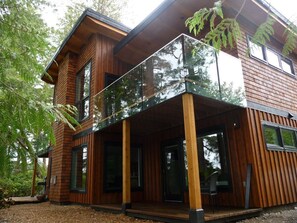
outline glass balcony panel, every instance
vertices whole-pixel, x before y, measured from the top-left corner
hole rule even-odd
[[[232,104],[241,106],[246,107],[246,102],[243,76],[241,62],[240,60],[222,51],[217,54],[218,60],[218,66],[220,83],[221,99],[221,100]]]
[[[179,37],[154,54],[148,59],[143,63],[143,91],[144,109],[169,99],[185,91],[185,88],[183,78],[183,58],[182,43],[182,39],[183,38]]]
[[[183,93],[187,91],[191,93],[242,106],[246,106],[246,102],[244,92],[243,78],[240,60],[223,52],[216,54],[215,50],[211,47],[202,43],[195,39],[185,35],[181,35],[161,49],[102,91],[95,96],[94,123],[94,130],[98,130],[108,126],[133,115],[143,110],[167,100]]]
[[[187,91],[191,93],[208,97],[216,99],[220,99],[220,95],[218,77],[216,59],[216,54],[213,48],[202,43],[192,38],[185,36],[184,45],[184,49],[186,65],[187,79],[186,77],[187,83]]]

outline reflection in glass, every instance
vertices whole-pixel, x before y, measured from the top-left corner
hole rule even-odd
[[[296,138],[295,131],[287,129],[281,129],[281,133],[283,141],[284,146],[290,148],[297,148],[296,142]]]
[[[71,184],[71,189],[74,190],[85,191],[86,187],[87,169],[87,146],[82,146],[82,147],[74,149],[73,149],[72,153],[71,170],[71,181],[70,186]]]
[[[267,59],[268,63],[278,68],[280,68],[279,58],[277,53],[272,50],[271,51],[268,47],[266,51],[267,57]]]
[[[227,149],[225,145],[224,138],[224,134],[221,130],[213,133],[198,137],[197,140],[198,158],[199,164],[200,180],[202,184],[213,172],[218,171],[219,173],[218,185],[221,189],[223,188],[227,189],[231,184],[229,175],[230,177],[227,155]],[[188,173],[188,169],[186,151],[186,141],[184,140],[183,144],[184,152],[185,174],[185,180],[187,186],[188,184],[187,180]]]
[[[267,144],[271,145],[280,146],[281,146],[279,135],[278,128],[277,128],[270,126],[264,126],[264,136]]]
[[[100,129],[124,119],[153,106],[183,93],[188,92],[241,106],[246,106],[242,73],[240,60],[220,51],[218,55],[213,48],[191,37],[182,34],[145,60],[95,96],[94,116],[95,122],[94,130]]]

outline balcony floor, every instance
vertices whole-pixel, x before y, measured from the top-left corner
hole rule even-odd
[[[129,118],[131,121],[131,128],[132,134],[139,135],[145,135],[160,131],[169,129],[183,125],[183,113],[182,96],[180,95],[154,106],[134,115]],[[194,98],[195,116],[197,121],[215,116],[223,113],[229,111],[238,109],[239,107],[228,103],[205,97],[196,95],[193,94]],[[99,131],[111,133],[121,133],[122,130],[121,121]]]
[[[152,220],[164,222],[177,223],[188,222],[189,217],[188,213],[189,209],[188,205],[181,203],[132,203],[132,208],[127,210],[127,215],[133,217]],[[211,208],[207,207],[205,209],[204,207],[205,219],[206,222],[228,222],[242,220],[248,218],[259,216],[262,210],[263,209],[245,209],[222,207],[216,207],[214,213],[213,213]],[[93,205],[92,208],[96,210],[109,212],[116,213],[121,213],[121,204],[104,204],[102,205]]]

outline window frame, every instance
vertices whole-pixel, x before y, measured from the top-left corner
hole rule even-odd
[[[103,176],[103,191],[107,193],[112,192],[121,192],[122,190],[122,185],[118,187],[108,188],[106,184],[107,176],[107,170],[106,172],[107,166],[107,154],[106,152],[109,146],[116,147],[118,147],[119,151],[121,155],[121,161],[122,159],[122,144],[119,142],[106,142],[104,146],[104,153],[103,157],[104,157],[103,167],[104,171]],[[140,153],[141,157],[137,161],[141,163],[140,164],[138,163],[139,168],[138,172],[139,171],[140,180],[139,180],[141,185],[133,188],[131,183],[131,190],[132,192],[139,191],[143,191],[144,183],[143,163],[143,148],[141,145],[137,144],[132,144],[131,147],[131,153],[133,149],[137,149],[140,150],[141,154]],[[132,175],[130,172],[130,183],[131,181]],[[121,183],[122,181],[122,170],[121,172]],[[120,165],[122,168],[122,161]],[[131,160],[131,156],[130,154],[130,158]]]
[[[77,117],[77,121],[82,122],[86,120],[90,117],[90,110],[91,112],[90,105],[91,86],[92,74],[92,61],[91,59],[78,71],[80,72],[77,72],[75,80],[75,105],[78,111]],[[90,66],[90,74],[89,81],[88,92],[87,96],[84,97],[84,92],[81,92],[81,90],[84,90],[84,81],[82,85],[78,85],[78,83],[82,84],[82,77],[86,76],[85,75],[85,70],[88,65]],[[89,103],[88,114],[87,116],[84,116],[84,106],[86,101],[90,102]],[[79,100],[78,98],[78,94],[80,94],[79,96]],[[80,89],[77,88],[80,87]]]
[[[226,168],[228,169],[228,173],[226,177],[228,181],[229,185],[218,185],[217,187],[218,191],[223,192],[229,192],[233,191],[233,186],[231,174],[230,155],[228,144],[227,135],[227,131],[224,125],[218,125],[220,126],[216,126],[205,129],[200,130],[196,135],[197,141],[197,151],[198,150],[198,140],[199,137],[203,137],[209,135],[211,135],[219,133],[223,133],[223,138],[222,136],[225,151],[226,161]],[[184,180],[185,178],[184,183],[186,191],[188,190],[188,187],[186,181],[186,168],[184,168],[184,176],[185,174]],[[198,151],[197,152],[197,155],[199,155],[199,151]],[[184,138],[182,141],[185,140]],[[185,163],[184,159],[183,162]]]
[[[264,121],[262,121],[262,130],[264,143],[266,144],[266,149],[269,150],[291,152],[297,152],[297,129],[295,128],[290,127],[270,122]],[[265,126],[276,129],[278,139],[280,143],[280,145],[276,145],[267,143],[265,136]],[[294,139],[293,139],[295,143],[295,147],[293,146],[285,145],[284,141],[283,136],[282,130],[292,131],[294,133],[293,135]]]
[[[71,163],[70,180],[70,186],[69,184],[70,190],[71,192],[86,193],[87,193],[87,189],[88,183],[87,184],[88,178],[88,145],[89,144],[85,143],[78,146],[72,148],[71,153]],[[80,188],[76,186],[77,187],[72,187],[73,177],[73,159],[74,155],[72,154],[76,153],[77,155],[78,151],[82,150],[82,154],[84,153],[83,150],[85,147],[86,149],[86,171],[85,175],[86,178],[84,188]],[[76,175],[75,177],[77,177]]]
[[[252,41],[252,37],[248,35],[247,36],[247,42],[249,51],[249,55],[250,57],[259,61],[266,64],[267,65],[292,77],[296,78],[294,63],[290,58],[286,57],[280,53],[276,50],[269,46],[266,46],[261,44],[253,43]],[[251,51],[252,47],[251,44],[253,44],[257,45],[262,48],[263,59],[253,55]],[[268,59],[268,51],[270,51],[275,54],[278,58],[278,66],[273,65]],[[286,62],[290,67],[291,69],[291,73],[286,71],[283,67],[282,61]]]

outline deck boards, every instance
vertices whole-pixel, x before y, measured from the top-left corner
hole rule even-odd
[[[132,209],[127,209],[127,215],[130,216],[140,218],[155,220],[167,222],[188,222],[189,214],[189,206],[185,204],[181,203],[132,203]],[[247,209],[229,208],[223,207],[225,208],[217,207],[214,213],[212,213],[212,209],[207,207],[204,209],[205,213],[205,222],[225,222],[228,220],[240,220],[251,217],[259,216],[262,210],[263,209]],[[105,211],[115,213],[121,213],[121,204],[104,204],[102,205],[94,205],[91,207],[97,210]]]

